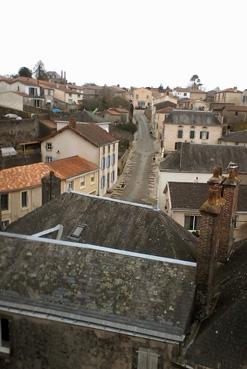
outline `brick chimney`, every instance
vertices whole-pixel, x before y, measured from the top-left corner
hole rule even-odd
[[[222,195],[225,200],[225,205],[222,210],[220,225],[220,238],[217,253],[217,261],[224,263],[227,262],[232,251],[233,243],[234,239],[233,238],[234,224],[236,215],[238,196],[239,186],[238,165],[234,163],[230,162],[228,166],[228,177],[223,180],[222,184],[223,186],[222,191]]]
[[[69,121],[69,126],[72,128],[76,128],[76,119],[74,118],[70,118]]]
[[[42,189],[42,205],[57,197],[61,194],[61,179],[55,176],[54,172],[52,170],[49,174],[41,179]]]
[[[209,193],[208,198],[205,203],[201,206],[200,211],[201,215],[199,243],[197,247],[197,264],[196,287],[196,313],[198,318],[202,319],[209,315],[212,308],[212,299],[214,276],[216,268],[216,253],[219,242],[219,230],[218,232],[221,216],[222,208],[224,205],[225,201],[221,196],[222,187],[221,182],[222,182],[221,169],[217,167],[214,171],[213,176],[208,182],[209,186]]]

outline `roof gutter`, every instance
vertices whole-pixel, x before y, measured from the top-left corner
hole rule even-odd
[[[52,309],[35,306],[0,300],[0,311],[2,312],[15,314],[23,316],[47,320],[67,324],[102,330],[105,331],[118,333],[157,341],[170,343],[174,342],[175,343],[183,342],[185,335],[178,335],[166,333],[162,331],[157,331],[150,329],[141,328],[137,326],[96,318]]]

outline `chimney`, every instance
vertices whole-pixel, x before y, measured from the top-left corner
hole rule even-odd
[[[201,217],[200,224],[200,232],[199,243],[197,247],[197,263],[196,286],[196,313],[198,318],[202,319],[208,316],[212,309],[213,285],[216,266],[216,258],[215,258],[218,242],[219,244],[219,234],[218,229],[220,222],[220,215],[225,201],[224,201],[221,196],[222,183],[221,168],[215,168],[212,178],[208,181],[209,187],[209,193],[208,198],[204,204],[200,208]]]
[[[219,244],[217,252],[217,261],[224,263],[226,263],[232,251],[233,243],[233,234],[235,218],[236,214],[238,197],[239,183],[240,182],[238,174],[238,165],[234,163],[230,162],[228,166],[228,177],[223,180],[222,196],[225,200],[225,206],[223,207],[220,224],[220,237]]]
[[[61,79],[63,79],[63,69],[61,72]]]
[[[52,170],[49,174],[41,179],[42,187],[42,205],[57,197],[61,194],[61,179],[55,176],[54,172]]]
[[[72,128],[76,128],[76,119],[74,118],[70,118],[69,121],[69,126]]]

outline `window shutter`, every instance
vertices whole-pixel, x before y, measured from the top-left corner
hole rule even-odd
[[[148,355],[147,351],[139,350],[138,353],[138,365],[137,369],[148,369],[148,365],[147,367],[148,361]]]
[[[148,356],[148,369],[157,369],[158,367],[158,354],[149,351]]]

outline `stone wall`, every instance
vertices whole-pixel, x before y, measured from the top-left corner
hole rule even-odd
[[[169,368],[170,357],[173,350],[177,350],[178,346],[170,344],[127,336],[117,333],[113,333],[76,326],[37,319],[12,316],[10,322],[10,347],[11,351],[9,355],[0,354],[0,368],[3,369],[137,369],[138,355],[139,348],[148,348],[159,355],[158,362],[158,369]]]

